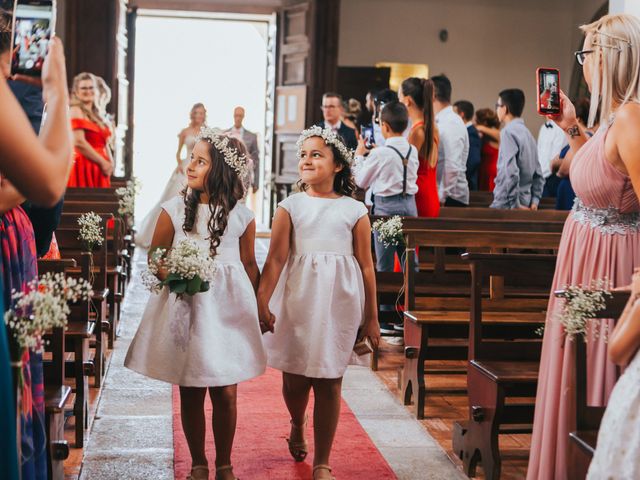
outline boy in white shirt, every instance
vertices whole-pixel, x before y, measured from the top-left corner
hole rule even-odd
[[[411,145],[403,135],[409,121],[407,108],[399,102],[392,102],[385,105],[380,116],[381,131],[385,139],[385,145],[371,150],[368,156],[363,156],[368,152],[361,138],[356,151],[354,171],[355,182],[361,188],[366,189],[371,187],[374,197],[374,206],[371,213],[383,216],[399,215],[404,216],[417,216],[415,195],[418,190],[416,182],[419,163],[417,149]],[[404,251],[404,245],[385,247],[375,234],[375,248],[377,260],[377,271],[393,271],[395,252],[401,258]]]

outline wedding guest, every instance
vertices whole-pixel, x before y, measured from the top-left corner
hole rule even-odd
[[[351,174],[351,153],[340,137],[332,131],[316,127],[303,131],[298,143],[301,192],[288,197],[279,204],[274,217],[270,247],[258,293],[259,319],[275,333],[265,335],[269,365],[283,372],[283,395],[291,417],[291,429],[288,444],[290,453],[295,461],[303,462],[309,452],[306,439],[307,409],[310,391],[314,391],[314,455],[312,472],[314,480],[332,479],[329,460],[340,412],[342,379],[358,339],[368,338],[375,349],[379,340],[374,269],[371,252],[371,228],[366,206],[352,198],[355,188]]]
[[[438,145],[439,155],[437,169],[437,176],[439,191],[440,203],[445,206],[464,207],[469,204],[469,187],[466,176],[466,166],[469,150],[469,137],[462,119],[455,113],[451,104],[451,98],[452,88],[450,80],[444,75],[440,75],[431,78],[435,87],[435,94],[433,103],[436,122],[440,136]]]
[[[340,135],[344,139],[345,143],[349,149],[354,150],[357,146],[357,138],[355,130],[349,127],[340,120],[343,112],[343,103],[342,96],[336,93],[328,92],[322,96],[322,106],[323,120],[318,125],[324,128],[328,128]]]
[[[493,191],[495,187],[495,178],[497,174],[497,165],[499,149],[500,131],[500,122],[494,110],[486,108],[477,110],[475,116],[476,128],[481,138],[482,143],[481,152],[481,162],[479,170],[478,181],[479,190],[484,191]]]
[[[418,216],[423,217],[438,217],[440,209],[436,176],[436,169],[438,158],[438,131],[436,127],[433,108],[434,86],[432,80],[410,77],[403,81],[399,90],[399,99],[407,107],[411,126],[408,141],[411,145],[415,146],[418,152],[419,164],[416,183],[418,189],[415,195],[415,199]]]
[[[373,100],[374,107],[373,114],[373,126],[374,144],[377,146],[382,146],[386,143],[381,131],[380,116],[381,111],[385,104],[398,101],[398,96],[396,92],[390,89],[386,88],[375,93]]]
[[[113,171],[113,159],[108,143],[111,133],[109,125],[96,105],[96,81],[94,75],[85,72],[77,75],[73,80],[71,105],[70,112],[72,128],[74,132],[75,162],[68,183],[68,187],[91,187],[104,188],[110,186],[110,177]]]
[[[640,190],[640,32],[640,19],[630,14],[606,15],[581,29],[586,35],[582,51],[576,53],[576,58],[583,67],[583,75],[591,94],[589,125],[593,123],[599,107],[601,128],[589,139],[578,123],[574,106],[565,95],[561,93],[561,114],[552,118],[565,132],[574,154],[570,170],[571,181],[577,197],[572,213],[568,216],[557,255],[558,261],[551,292],[569,285],[590,285],[593,281],[606,279],[615,287],[626,285],[635,268],[640,267],[640,203],[638,197]],[[567,479],[569,433],[575,429],[574,342],[567,338],[560,323],[555,319],[562,304],[552,294],[549,303],[540,364],[530,459],[527,479]],[[607,359],[608,336],[597,334],[612,326],[612,320],[599,320],[599,325],[587,332],[587,405],[606,405],[618,375],[615,365]],[[614,470],[606,474],[623,479]]]
[[[234,121],[233,126],[224,132],[243,141],[248,151],[248,154],[253,166],[251,173],[250,185],[253,193],[257,192],[260,182],[260,157],[257,136],[258,135],[248,130],[242,125],[245,117],[245,109],[239,106],[234,109],[233,117]]]
[[[500,144],[493,200],[490,208],[509,209],[528,209],[537,210],[544,186],[544,182],[537,156],[536,142],[521,117],[525,102],[524,92],[518,89],[508,89],[500,92],[496,108],[497,117],[504,126],[500,134]]]
[[[554,158],[558,156],[561,150],[568,145],[564,132],[551,120],[547,120],[540,128],[537,141],[538,158],[541,168],[541,172],[545,180],[545,185],[543,193],[543,197],[556,197],[557,191],[560,181],[559,177],[551,170],[551,163]]]
[[[474,191],[478,189],[478,181],[479,169],[481,161],[481,140],[478,131],[473,123],[474,111],[474,107],[472,103],[462,99],[454,104],[454,110],[462,119],[466,126],[469,138],[469,151],[466,164],[466,175],[470,190]]]
[[[213,403],[213,431],[216,455],[215,462],[216,480],[235,480],[230,462],[237,417],[237,384],[260,375],[265,371],[266,358],[262,341],[255,295],[260,277],[254,250],[256,225],[253,213],[240,202],[244,195],[243,177],[248,169],[246,150],[241,140],[219,134],[216,130],[204,128],[195,144],[187,170],[188,188],[182,197],[176,196],[164,203],[154,233],[151,249],[175,247],[182,240],[191,239],[214,260],[216,268],[207,291],[195,294],[189,301],[181,301],[166,287],[149,299],[140,324],[125,358],[125,366],[144,375],[179,386],[181,420],[192,459],[191,480],[209,480],[209,471],[205,448],[205,399],[208,391]],[[159,280],[166,278],[167,271],[159,271]]]

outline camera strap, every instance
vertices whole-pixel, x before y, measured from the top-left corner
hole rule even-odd
[[[404,198],[406,195],[407,171],[409,157],[413,147],[410,145],[406,156],[403,156],[399,150],[392,146],[386,145],[389,148],[396,152],[402,161],[403,167],[403,177],[402,194]]]

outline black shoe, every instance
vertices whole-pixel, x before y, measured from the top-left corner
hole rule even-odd
[[[380,323],[380,331],[381,335],[391,336],[396,334],[397,333],[394,327],[394,324],[390,323],[388,323],[382,322],[384,323]]]

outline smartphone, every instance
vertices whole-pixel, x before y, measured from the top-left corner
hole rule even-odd
[[[11,74],[21,74],[36,77],[40,77],[50,41],[55,31],[56,7],[56,0],[16,0],[14,5],[13,18],[12,39]]]
[[[560,93],[559,70],[551,68],[542,68],[537,68],[537,105],[538,112],[542,115],[558,115],[560,112]]]
[[[367,125],[365,126],[361,126],[361,137],[363,138],[364,142],[365,148],[369,149],[373,148],[374,142],[374,136],[373,125]]]

